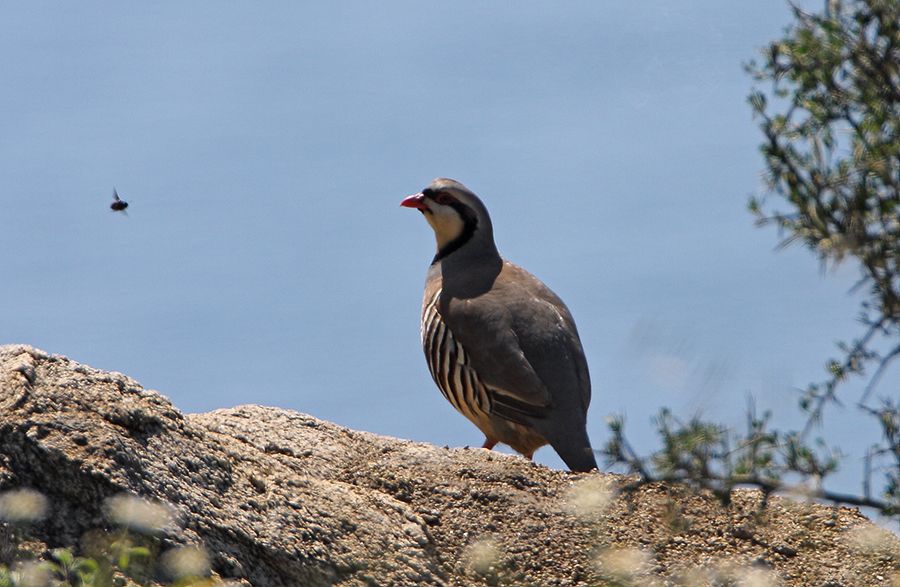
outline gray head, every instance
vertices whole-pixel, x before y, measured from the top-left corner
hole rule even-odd
[[[474,193],[459,182],[449,178],[437,178],[419,193],[407,197],[401,202],[401,206],[419,209],[434,231],[437,243],[437,254],[434,261],[438,261],[462,249],[480,253],[496,254],[490,217],[486,207]]]

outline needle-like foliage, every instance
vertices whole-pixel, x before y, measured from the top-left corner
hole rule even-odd
[[[756,485],[768,493],[783,489],[785,476],[802,479],[813,496],[828,500],[872,507],[888,515],[900,515],[900,401],[896,390],[879,390],[878,383],[900,353],[900,3],[896,0],[829,0],[821,13],[812,14],[793,7],[794,21],[782,37],[762,50],[762,59],[746,65],[758,85],[748,99],[765,138],[761,146],[766,170],[767,195],[750,199],[749,207],[760,225],[777,225],[783,244],[801,243],[813,251],[826,267],[843,261],[858,264],[861,274],[857,289],[866,288],[860,314],[862,333],[855,341],[839,344],[839,357],[828,361],[825,381],[811,384],[799,400],[808,422],[801,432],[768,430],[768,416],[757,418],[751,409],[747,433],[737,434],[697,419],[681,423],[664,410],[656,421],[664,448],[649,458],[639,458],[627,443],[622,420],[611,421],[612,438],[605,451],[609,463],[624,463],[643,479],[679,480],[711,489],[724,498],[736,484]],[[811,429],[821,425],[823,410],[838,402],[838,387],[852,376],[867,376],[865,390],[854,401],[862,416],[873,418],[873,443],[869,451],[860,495],[837,494],[824,489],[823,479],[838,468],[839,452],[827,448],[822,440],[807,441]],[[881,479],[873,490],[872,478]]]

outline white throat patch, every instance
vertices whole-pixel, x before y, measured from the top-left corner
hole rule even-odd
[[[430,212],[426,212],[424,215],[434,231],[437,242],[437,246],[439,250],[459,236],[462,232],[464,228],[464,221],[456,210],[450,206],[442,205],[430,201],[428,205]]]

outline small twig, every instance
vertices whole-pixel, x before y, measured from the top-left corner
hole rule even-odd
[[[814,423],[820,421],[824,407],[827,401],[835,399],[834,392],[834,387],[837,385],[836,376],[826,385],[827,390],[816,397],[816,403],[812,410],[810,410],[810,414],[799,437],[802,441],[806,438]],[[878,321],[870,325],[863,337],[856,342],[839,368],[844,372],[851,368],[853,361],[863,354],[869,342],[887,319],[883,317]]]
[[[867,450],[864,462],[863,493],[865,498],[869,499],[871,495],[871,478],[872,446]]]
[[[739,475],[731,477],[713,476],[702,479],[691,479],[682,475],[650,475],[631,482],[621,487],[621,491],[630,493],[644,486],[655,483],[667,483],[683,485],[688,485],[692,482],[704,489],[710,490],[718,495],[724,493],[724,487],[747,486],[759,488],[765,495],[785,493],[791,493],[791,487],[776,480],[756,477]],[[888,502],[872,498],[866,495],[861,496],[852,494],[840,493],[822,489],[818,489],[803,493],[812,498],[833,503],[837,505],[843,504],[855,506],[872,508],[884,512],[892,512],[892,507]]]
[[[643,460],[639,457],[625,437],[623,432],[619,437],[619,441],[622,448],[629,454],[626,456],[627,460],[627,464],[642,478],[648,478],[651,476],[644,464]]]
[[[900,355],[900,345],[891,350],[886,356],[882,358],[875,372],[872,376],[867,384],[861,397],[857,405],[860,407],[865,407],[866,402],[889,364],[895,358]]]

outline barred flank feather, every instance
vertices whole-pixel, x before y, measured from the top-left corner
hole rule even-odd
[[[441,392],[454,408],[476,424],[491,412],[491,400],[487,389],[469,363],[469,359],[460,344],[455,341],[450,331],[446,326],[437,308],[442,289],[438,289],[423,309],[421,332],[423,347],[430,372]]]

